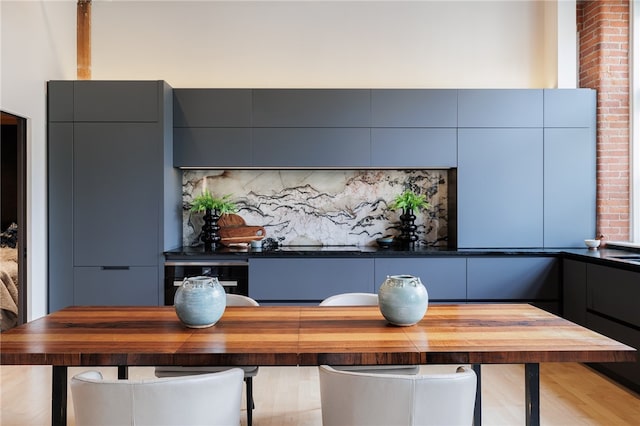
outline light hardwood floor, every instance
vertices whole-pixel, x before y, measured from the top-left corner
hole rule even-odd
[[[569,363],[541,364],[541,424],[563,426],[572,425],[640,425],[640,396],[618,385],[590,369],[579,364]],[[254,380],[254,394],[256,405],[254,412],[254,426],[321,425],[320,400],[317,367],[261,367],[258,375]],[[51,367],[0,366],[0,426],[38,426],[50,424],[50,399]],[[524,376],[523,367],[518,365],[483,365],[483,425],[524,425]],[[151,377],[153,372],[152,368],[131,368],[130,378]],[[117,372],[114,368],[100,369],[109,377],[115,377]],[[73,425],[73,407],[69,401],[69,424]],[[440,371],[439,365],[423,368],[425,372]],[[69,372],[70,376],[86,369],[71,368]],[[243,410],[242,421],[244,426],[245,414]]]

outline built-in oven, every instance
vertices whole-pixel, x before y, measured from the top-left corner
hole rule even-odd
[[[248,296],[248,263],[245,259],[244,261],[169,261],[165,262],[165,305],[169,306],[173,304],[176,291],[186,277],[205,276],[216,277],[227,293],[238,294]]]

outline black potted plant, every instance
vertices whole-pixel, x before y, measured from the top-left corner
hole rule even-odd
[[[196,212],[206,212],[203,216],[204,222],[200,238],[204,243],[205,247],[205,251],[213,251],[220,243],[221,238],[218,232],[220,229],[218,222],[222,215],[237,212],[237,207],[230,199],[232,194],[228,194],[221,197],[213,197],[211,193],[205,189],[200,195],[194,198],[191,204],[191,211]]]
[[[406,245],[412,245],[418,240],[418,236],[416,234],[417,227],[415,224],[416,217],[414,212],[421,209],[426,209],[430,207],[430,204],[428,203],[424,194],[416,194],[413,190],[407,189],[396,197],[389,206],[392,210],[402,210],[402,214],[400,215],[401,227],[400,226],[401,234],[399,238],[400,242]]]

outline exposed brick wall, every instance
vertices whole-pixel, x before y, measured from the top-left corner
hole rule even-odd
[[[577,15],[580,48],[579,57],[579,87],[597,89],[597,234],[604,234],[607,240],[630,240],[630,205],[629,86],[629,0],[596,0],[578,2]]]

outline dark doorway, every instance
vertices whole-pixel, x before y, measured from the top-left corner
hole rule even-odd
[[[1,326],[3,330],[26,322],[27,313],[26,276],[26,231],[26,119],[1,111],[0,156],[0,285],[0,291],[2,295],[1,318]]]

